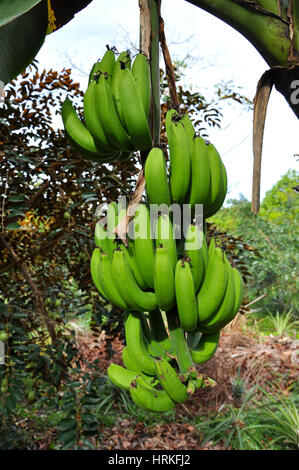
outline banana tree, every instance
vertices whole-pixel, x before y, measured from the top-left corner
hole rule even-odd
[[[260,205],[260,194],[261,162],[264,126],[268,102],[273,85],[285,98],[298,119],[299,117],[299,0],[186,0],[190,3],[197,6],[219,18],[234,28],[250,41],[270,67],[262,76],[258,83],[256,96],[254,102],[253,137],[253,148],[254,158],[252,196],[252,213],[258,213]]]
[[[258,83],[254,110],[253,143],[254,162],[252,196],[252,209],[255,214],[259,211],[260,197],[261,161],[264,127],[268,101],[273,85],[285,98],[296,116],[299,117],[299,4],[298,0],[184,0],[205,10],[229,24],[249,40],[266,61],[269,66]],[[53,0],[0,0],[0,88],[20,73],[34,58],[44,42],[46,35],[58,29],[72,19],[75,14],[89,4],[92,0],[78,0],[71,2],[64,0],[57,1]],[[155,9],[160,6],[162,0],[148,0],[148,7],[151,13],[152,24],[147,26],[151,29],[153,51],[151,52],[152,70],[152,78],[155,84],[159,79],[158,51],[159,43],[159,36],[161,27],[155,19]],[[153,130],[158,140],[159,112],[159,102],[157,92],[153,102],[156,115]],[[154,85],[153,90],[159,89]],[[143,37],[147,35],[143,30]],[[144,3],[139,0],[139,4]]]

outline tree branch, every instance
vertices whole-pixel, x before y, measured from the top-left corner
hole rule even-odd
[[[160,42],[166,68],[166,74],[168,82],[169,89],[171,101],[171,107],[175,109],[179,112],[180,110],[180,105],[177,92],[176,86],[174,69],[167,43],[165,35],[163,18],[160,16],[159,20],[160,26]]]
[[[30,287],[33,294],[35,298],[37,310],[40,314],[46,326],[53,343],[54,343],[56,339],[56,335],[55,331],[47,314],[44,305],[42,295],[33,279],[32,279],[26,266],[24,262],[20,262],[18,257],[14,250],[5,239],[2,235],[0,238],[5,247],[9,250],[10,254],[14,261],[20,265],[20,271]]]

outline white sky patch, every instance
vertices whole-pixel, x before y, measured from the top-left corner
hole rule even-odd
[[[208,97],[212,95],[214,85],[222,81],[232,80],[235,86],[241,87],[240,92],[252,100],[255,94],[257,82],[261,76],[269,67],[257,51],[242,35],[220,20],[184,0],[162,0],[162,14],[165,24],[166,35],[172,59],[182,59],[189,53],[193,58],[190,66],[185,72],[185,82],[192,84],[193,92],[198,91]],[[74,19],[58,31],[48,36],[37,57],[41,68],[51,68],[59,70],[71,67],[70,61],[80,69],[72,68],[72,78],[81,83],[81,89],[86,90],[88,74],[94,62],[103,56],[107,45],[115,46],[120,50],[139,44],[139,15],[138,0],[115,0],[108,2],[94,0],[91,4],[76,15]],[[252,169],[253,164],[252,143],[252,111],[242,112],[242,105],[227,106],[223,104],[224,120],[222,129],[215,128],[209,130],[210,138],[220,153],[227,168],[229,187],[227,199],[238,198],[241,193],[251,201]],[[298,137],[299,129],[298,121],[282,96],[273,88],[266,119],[262,169],[261,196],[275,184],[279,178],[291,168],[299,170],[299,166],[294,156],[299,153]]]

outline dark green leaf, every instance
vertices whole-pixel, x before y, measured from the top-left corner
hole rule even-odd
[[[5,84],[9,82],[24,70],[28,64],[32,61],[38,52],[44,41],[47,29],[48,21],[48,14],[47,1],[43,0],[32,9],[0,28],[0,80]]]

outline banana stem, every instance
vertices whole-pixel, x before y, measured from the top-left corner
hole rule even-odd
[[[160,50],[159,47],[159,31],[160,27],[159,22],[160,17],[161,1],[163,0],[148,0],[148,8],[150,13],[151,25],[150,61],[152,92],[151,126],[154,147],[160,145],[160,123],[161,119],[160,96],[160,78],[159,55]]]
[[[166,315],[168,324],[169,334],[171,342],[172,348],[176,356],[176,357],[180,372],[184,376],[188,376],[190,372],[194,371],[195,369],[193,361],[191,357],[190,351],[185,337],[184,330],[180,328],[178,318],[178,314],[175,308],[165,313]]]

